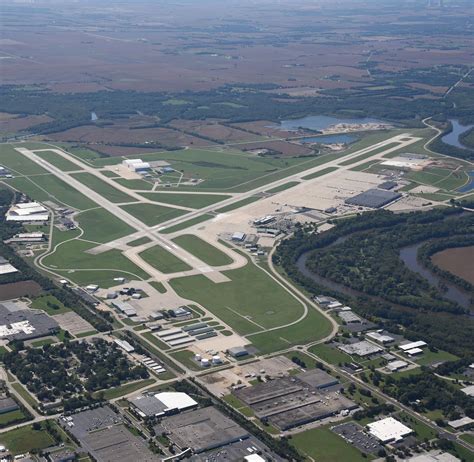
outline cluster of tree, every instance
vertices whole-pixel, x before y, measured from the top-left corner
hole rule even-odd
[[[425,370],[419,374],[413,374],[396,379],[391,376],[384,376],[382,384],[380,386],[383,392],[395,398],[400,402],[411,407],[420,412],[440,410],[450,420],[462,417],[461,411],[471,418],[474,418],[474,403],[472,399],[457,388],[444,380],[440,379],[430,371]]]
[[[150,376],[144,366],[134,366],[125,356],[117,346],[102,339],[96,339],[95,343],[81,342],[66,342],[56,345],[45,345],[41,349],[27,348],[21,352],[6,353],[3,358],[5,365],[42,402],[56,401],[61,398],[66,401],[72,398],[80,398],[85,391],[89,392],[118,386],[123,382],[145,378]]]
[[[305,362],[296,356],[293,356],[291,359],[292,361],[300,367],[304,369],[307,367]]]
[[[417,259],[433,272],[457,285],[474,294],[474,285],[462,278],[448,271],[443,270],[432,262],[431,257],[438,252],[451,248],[465,247],[474,245],[474,234],[469,235],[458,235],[452,238],[432,241],[426,243],[418,249]]]
[[[380,404],[375,406],[371,406],[362,410],[356,411],[353,416],[355,420],[359,421],[366,418],[372,418],[379,415],[388,415],[395,411],[395,407],[390,404]]]
[[[427,310],[431,310],[430,306],[415,309],[390,302],[386,299],[361,293],[357,296],[350,296],[325,286],[306,276],[298,269],[297,262],[301,255],[307,252],[326,248],[340,239],[352,234],[369,230],[373,232],[378,230],[382,234],[396,225],[405,224],[409,220],[419,228],[425,228],[427,233],[435,232],[436,224],[453,219],[460,217],[462,209],[453,207],[443,209],[405,214],[394,214],[384,210],[367,213],[352,218],[337,220],[335,227],[325,233],[316,234],[311,226],[301,226],[290,239],[283,240],[279,245],[273,257],[274,264],[280,264],[290,278],[314,295],[321,293],[334,296],[350,306],[362,316],[390,330],[399,331],[399,325],[403,326],[403,334],[409,339],[421,339],[439,348],[461,356],[470,355],[474,347],[473,320],[465,315],[444,311],[430,311],[430,315],[426,316]],[[372,284],[378,285],[381,279],[379,274]],[[395,236],[396,243],[402,238],[411,238],[407,236]],[[392,248],[392,243],[387,244]]]

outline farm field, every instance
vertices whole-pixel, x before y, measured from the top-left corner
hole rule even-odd
[[[432,262],[440,268],[445,271],[451,272],[457,276],[464,279],[474,285],[474,274],[472,262],[474,261],[474,246],[470,246],[468,247],[462,247],[447,249],[437,253],[431,257]]]
[[[228,195],[206,194],[166,193],[153,192],[149,193],[142,193],[142,196],[148,199],[159,202],[167,203],[172,205],[184,206],[199,209],[219,202],[232,197]]]
[[[119,190],[97,177],[89,173],[76,173],[72,175],[73,177],[88,187],[110,201],[116,203],[127,202],[131,202],[135,200],[135,199]]]
[[[247,334],[293,322],[303,314],[303,307],[298,301],[265,273],[253,264],[248,264],[244,267],[234,270],[222,272],[232,281],[216,284],[201,275],[174,279],[169,283],[180,296],[192,300],[206,307],[217,316],[241,334]],[[261,294],[265,294],[264,298]]]
[[[168,251],[159,245],[156,245],[140,253],[140,255],[145,261],[160,271],[166,274],[190,270],[191,267]]]
[[[188,212],[181,210],[155,204],[143,203],[137,203],[122,206],[122,208],[148,226],[153,226],[180,216]]]
[[[193,235],[184,235],[174,238],[173,241],[178,245],[192,254],[209,265],[214,266],[223,266],[232,263],[232,259],[215,247],[198,237]]]

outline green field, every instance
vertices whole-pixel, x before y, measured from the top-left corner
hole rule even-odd
[[[469,179],[468,175],[464,169],[454,172],[453,170],[442,168],[429,168],[422,171],[414,172],[410,172],[408,175],[408,179],[416,183],[434,186],[447,191],[454,191],[465,184]]]
[[[218,213],[225,213],[239,208],[254,202],[262,198],[259,196],[251,196],[249,197],[241,200],[218,209],[216,209],[217,214]]]
[[[132,233],[136,230],[103,208],[96,208],[78,214],[76,218],[79,221],[80,227],[84,229],[84,233],[81,238],[95,242],[104,243],[127,235]]]
[[[343,439],[334,433],[327,427],[320,427],[296,434],[292,438],[290,442],[298,451],[318,462],[363,462],[367,460],[358,450]]]
[[[35,154],[54,166],[63,171],[66,172],[82,170],[80,166],[70,161],[59,154],[55,152],[51,151],[43,151],[39,152],[35,152]]]
[[[389,143],[381,147],[372,150],[366,153],[362,154],[359,155],[353,158],[339,163],[340,166],[346,166],[363,160],[385,151],[389,149],[391,149],[399,145],[401,143],[395,142],[391,143]]]
[[[161,233],[168,234],[180,231],[208,220],[212,218],[214,216],[209,214],[205,214],[188,220],[183,222],[176,225],[171,226],[160,231]]]
[[[218,266],[227,265],[233,262],[231,258],[217,248],[198,237],[193,235],[181,235],[172,240],[178,245],[209,265],[214,266]]]
[[[45,311],[49,315],[62,314],[71,310],[65,306],[62,302],[52,295],[43,295],[33,299],[30,309],[31,308],[37,309]]]
[[[155,245],[155,246],[148,249],[139,254],[141,258],[158,270],[166,274],[178,272],[191,270],[192,268],[183,261],[178,258],[159,245]]]
[[[352,357],[337,349],[325,344],[319,344],[310,348],[309,351],[317,356],[327,363],[334,364],[349,362],[353,362]]]
[[[194,301],[205,307],[218,317],[242,334],[246,334],[267,328],[276,327],[294,321],[303,314],[303,307],[298,301],[264,272],[254,265],[250,263],[243,267],[235,270],[222,272],[232,281],[215,284],[202,275],[180,278],[170,281],[171,286],[180,296]]]
[[[72,240],[61,245],[55,253],[46,257],[43,261],[43,264],[49,267],[54,271],[60,273],[79,284],[91,283],[95,281],[103,287],[108,287],[115,284],[113,278],[123,276],[141,279],[146,279],[150,276],[147,274],[123,255],[120,250],[110,250],[95,256],[85,252],[96,245],[78,240]]]
[[[331,172],[338,170],[338,167],[328,167],[308,175],[307,175],[301,178],[304,180],[308,180],[313,179],[318,177],[323,176]]]
[[[25,193],[36,200],[43,201],[49,200],[63,205],[81,210],[97,207],[97,204],[60,179],[51,174],[47,174],[28,177],[23,177],[7,180],[8,184]]]
[[[154,226],[158,224],[178,217],[188,212],[184,210],[176,209],[155,204],[143,203],[137,203],[123,206],[121,207],[136,218],[143,222],[148,226]]]
[[[0,427],[5,427],[9,425],[22,420],[26,417],[24,413],[19,409],[12,411],[1,414],[0,415]]]
[[[106,199],[114,203],[133,202],[135,199],[121,191],[115,188],[103,180],[92,174],[84,172],[85,173],[77,173],[70,175],[80,182],[99,194]]]
[[[425,366],[435,363],[439,362],[448,361],[454,361],[459,359],[458,357],[447,352],[439,350],[437,352],[433,352],[428,349],[424,349],[422,355],[418,358],[414,359],[417,364]]]
[[[156,381],[150,378],[136,382],[126,384],[103,391],[96,392],[96,394],[103,393],[104,399],[108,400],[117,398],[145,387],[152,385]]]
[[[115,181],[121,185],[124,186],[129,189],[134,190],[150,190],[154,187],[152,183],[142,179],[129,179],[119,178],[114,180]]]
[[[424,439],[431,440],[437,437],[437,431],[431,428],[419,420],[404,412],[401,412],[395,417],[399,420],[406,424],[410,428],[415,431],[417,438],[423,441]]]
[[[23,175],[31,175],[47,173],[48,172],[37,164],[15,150],[12,144],[0,144],[0,165],[4,166],[13,172]],[[17,147],[26,147],[26,145],[18,144]]]
[[[16,382],[11,385],[15,392],[23,398],[29,405],[33,407],[37,407],[38,406],[38,402],[20,383]]]
[[[142,238],[137,239],[127,243],[128,246],[135,247],[143,245],[148,243],[151,242],[150,238],[146,237],[142,237]]]
[[[152,192],[150,193],[142,193],[141,195],[148,199],[159,202],[198,209],[205,207],[230,198],[231,196],[227,195],[209,194],[174,193],[168,193]]]
[[[54,445],[54,439],[44,430],[34,430],[32,426],[28,425],[20,428],[3,433],[0,436],[0,444],[4,446],[14,455],[31,451],[44,449],[50,446]]]
[[[197,362],[193,360],[194,354],[192,351],[188,350],[182,350],[171,353],[170,353],[173,358],[182,364],[189,369],[193,371],[197,371],[202,370],[202,368]]]

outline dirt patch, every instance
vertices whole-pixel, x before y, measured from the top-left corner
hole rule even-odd
[[[4,284],[0,285],[0,300],[6,300],[13,299],[25,296],[36,296],[42,294],[42,289],[40,285],[33,281],[29,280],[30,281],[24,281],[12,283]]]
[[[2,117],[0,117],[0,132],[5,133],[15,133],[19,131],[27,129],[36,125],[48,122],[52,120],[51,118],[45,115],[18,116],[12,115],[6,118],[5,113],[2,113]]]
[[[275,141],[267,141],[255,143],[247,143],[244,145],[238,147],[245,151],[266,149],[271,153],[275,153],[275,157],[293,157],[306,156],[314,154],[314,151],[308,147],[295,143],[284,141],[277,140]]]
[[[472,284],[474,284],[474,246],[467,247],[463,247],[446,249],[433,255],[431,259],[433,263],[443,270],[447,271],[467,281]]]

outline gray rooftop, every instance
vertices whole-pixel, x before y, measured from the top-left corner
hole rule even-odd
[[[167,408],[167,407],[153,395],[141,395],[128,401],[146,416],[155,416],[163,413]]]
[[[379,208],[401,197],[400,193],[385,190],[375,189],[370,189],[350,198],[346,199],[345,202],[347,204],[366,207],[373,208]]]

